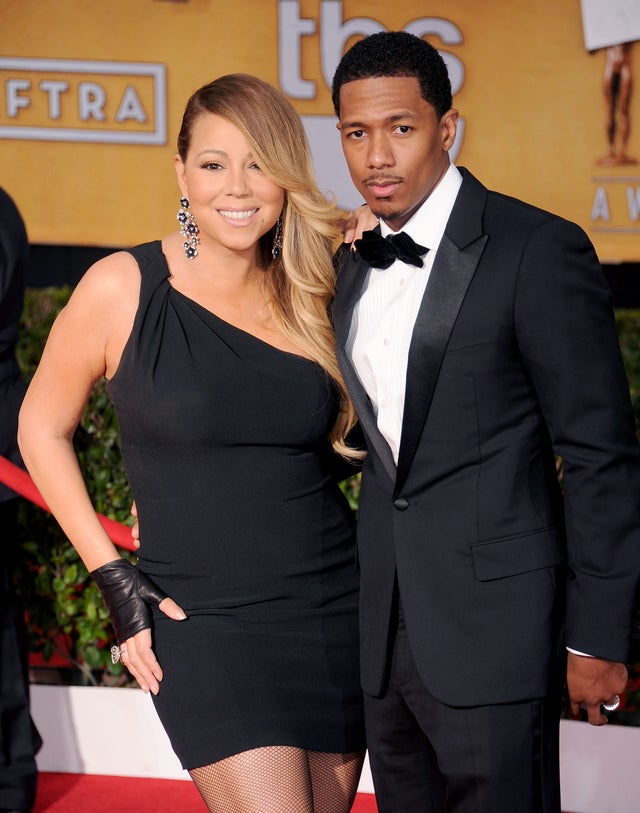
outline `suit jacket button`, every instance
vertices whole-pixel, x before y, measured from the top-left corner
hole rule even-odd
[[[400,511],[404,511],[408,508],[409,504],[408,500],[405,498],[397,498],[394,502],[394,507]]]

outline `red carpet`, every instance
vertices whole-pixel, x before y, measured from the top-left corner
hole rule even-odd
[[[158,780],[154,779],[40,772],[34,813],[147,813],[206,813],[206,808],[193,784],[186,781]],[[359,794],[351,813],[376,813],[377,809],[372,795]]]
[[[40,772],[38,790],[33,813],[152,813],[206,813],[206,808],[193,784],[189,781],[58,773]],[[359,794],[350,813],[378,813],[373,794]]]

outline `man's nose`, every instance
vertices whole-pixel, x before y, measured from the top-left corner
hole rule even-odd
[[[372,134],[369,141],[367,156],[367,162],[368,166],[378,169],[394,165],[394,161],[393,151],[387,139],[383,134],[377,135]]]

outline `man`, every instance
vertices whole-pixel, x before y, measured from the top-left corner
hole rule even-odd
[[[380,813],[443,811],[459,813],[559,812],[558,727],[565,668],[571,716],[579,717],[582,704],[592,725],[605,724],[601,704],[615,705],[624,688],[634,594],[640,570],[640,454],[605,281],[590,243],[577,226],[526,204],[485,189],[469,172],[455,168],[448,159],[458,123],[445,65],[435,49],[408,33],[382,32],[356,43],[340,62],[333,81],[333,96],[344,151],[353,181],[381,223],[382,236],[404,230],[419,246],[401,236],[374,268],[387,249],[368,240],[342,249],[334,313],[339,360],[367,439],[368,454],[363,473],[358,536],[361,577],[361,664],[371,765]],[[564,459],[564,499],[556,477],[554,451]]]
[[[30,718],[26,633],[23,613],[16,601],[13,585],[13,576],[18,552],[17,541],[17,495],[0,482],[0,813],[14,813],[31,810],[35,798],[37,775],[35,755],[42,742]],[[16,462],[20,462],[16,438],[18,413],[24,390],[15,356],[19,321],[23,303],[28,243],[25,227],[17,207],[6,192],[0,188],[0,454]]]

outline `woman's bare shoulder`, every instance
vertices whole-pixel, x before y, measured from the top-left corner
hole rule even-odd
[[[56,321],[52,332],[68,344],[75,345],[79,342],[87,354],[101,362],[94,365],[101,373],[105,368],[108,377],[117,366],[123,348],[132,328],[139,303],[140,287],[140,272],[136,261],[132,255],[123,251],[118,251],[101,259],[90,267],[81,278],[67,304]]]
[[[108,300],[104,303],[109,305],[114,297],[121,303],[129,298],[138,300],[140,285],[140,273],[138,265],[134,257],[126,251],[117,251],[101,259],[92,265],[85,273],[78,284],[74,292],[74,297],[90,300]]]

